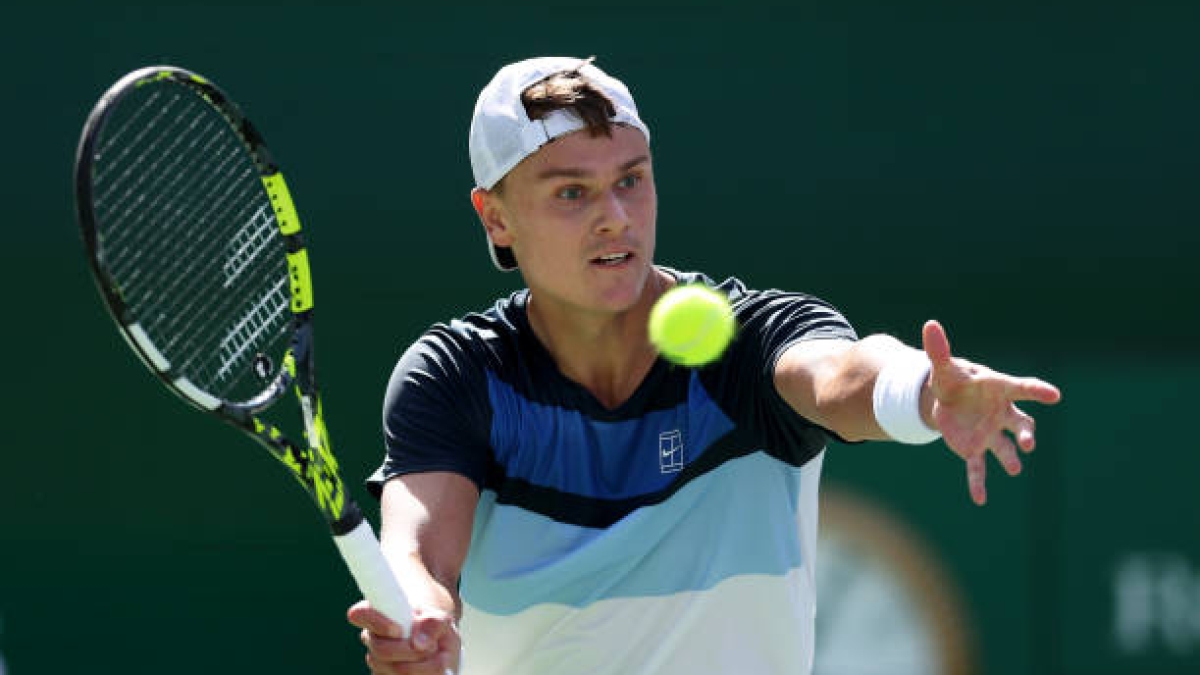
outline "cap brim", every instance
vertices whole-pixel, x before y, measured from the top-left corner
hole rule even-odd
[[[493,245],[489,237],[487,242],[489,253],[494,265],[498,270],[506,272],[517,270],[517,261],[510,247],[500,247]]]

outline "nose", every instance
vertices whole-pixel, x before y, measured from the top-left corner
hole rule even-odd
[[[600,204],[600,210],[597,215],[596,228],[597,232],[605,233],[612,232],[619,232],[630,226],[629,213],[627,207],[621,198],[615,191],[609,190],[604,195]]]

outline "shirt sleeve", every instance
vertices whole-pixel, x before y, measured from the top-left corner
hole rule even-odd
[[[830,304],[806,294],[773,290],[746,290],[737,280],[729,280],[719,286],[730,296],[738,323],[738,332],[725,357],[708,372],[701,374],[719,394],[722,407],[759,438],[768,452],[794,464],[802,464],[822,450],[830,438],[843,439],[796,413],[777,390],[774,381],[774,371],[779,359],[788,348],[799,341],[821,339],[857,340],[856,332],[843,315]]]
[[[474,354],[470,342],[447,327],[434,327],[408,349],[397,363],[388,384],[383,407],[383,426],[386,454],[382,465],[366,482],[368,490],[376,497],[381,496],[383,484],[392,478],[407,474],[434,471],[446,471],[460,474],[482,487],[491,461],[489,434],[491,412],[487,396],[485,364]]]

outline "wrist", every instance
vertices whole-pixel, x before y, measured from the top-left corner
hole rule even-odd
[[[921,419],[926,428],[935,431],[938,429],[936,421],[934,417],[934,409],[936,402],[936,398],[933,392],[931,384],[931,377],[927,374],[922,384],[919,397],[919,408]]]
[[[908,444],[923,444],[931,442],[940,437],[932,417],[934,399],[928,383],[932,365],[927,356],[920,352],[908,352],[890,360],[877,374],[872,396],[873,408],[878,425],[893,441]]]

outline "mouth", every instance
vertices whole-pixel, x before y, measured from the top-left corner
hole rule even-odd
[[[590,264],[601,267],[618,267],[623,265],[632,260],[634,256],[632,252],[627,251],[606,254],[592,259],[591,258]]]

